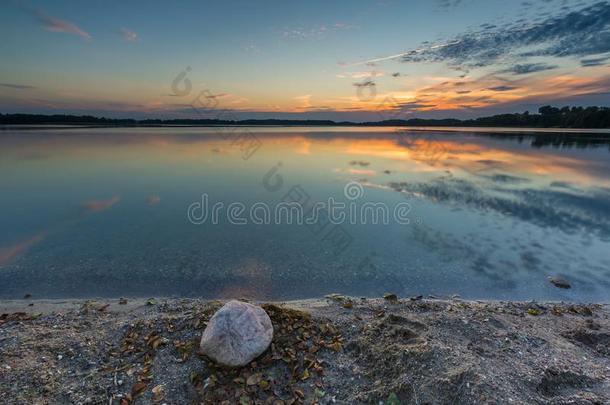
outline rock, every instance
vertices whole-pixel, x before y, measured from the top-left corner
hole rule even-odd
[[[343,302],[349,299],[345,296],[337,293],[333,293],[331,294],[325,295],[325,298],[335,302]]]
[[[261,307],[234,300],[227,303],[216,312],[210,320],[202,335],[200,346],[203,353],[219,364],[230,367],[236,367],[245,366],[267,349],[273,339],[273,328],[270,318]]]
[[[550,282],[558,288],[568,289],[572,288],[568,281],[560,277],[552,276],[548,277],[549,283]]]
[[[396,294],[392,293],[385,293],[383,296],[384,299],[388,301],[395,302],[399,299],[398,298]]]

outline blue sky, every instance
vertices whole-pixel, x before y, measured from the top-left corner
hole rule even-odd
[[[42,2],[13,0],[2,3],[0,17],[1,51],[0,78],[0,112],[26,112],[92,114],[113,117],[196,117],[191,104],[203,106],[195,97],[204,93],[207,106],[232,111],[240,118],[312,118],[361,120],[387,118],[436,117],[470,117],[510,111],[534,110],[543,104],[609,105],[610,3],[580,0],[508,1],[451,0],[421,1],[318,1],[298,2],[276,1],[187,1],[171,3],[156,1],[46,1]],[[187,95],[175,95],[170,84],[185,68],[193,89]],[[213,118],[214,112],[203,112]]]

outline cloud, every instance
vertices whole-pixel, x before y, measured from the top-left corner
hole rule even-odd
[[[372,79],[376,77],[380,77],[384,76],[384,72],[382,71],[359,71],[355,72],[346,72],[335,75],[337,76],[335,77],[342,78],[362,79],[367,78]]]
[[[458,6],[462,3],[462,0],[436,0],[435,2],[438,7],[443,9],[454,8]]]
[[[373,87],[376,85],[374,81],[370,80],[363,80],[365,81],[354,83],[353,85],[359,88]]]
[[[517,64],[507,69],[502,70],[497,73],[510,73],[516,75],[523,75],[542,71],[555,69],[559,66],[554,65],[550,65],[542,63],[527,63],[523,64]]]
[[[91,40],[91,35],[77,26],[77,25],[68,21],[58,19],[50,16],[38,10],[35,10],[34,13],[38,20],[47,31],[55,32],[59,32],[76,35],[80,37],[85,40]]]
[[[606,64],[607,62],[610,58],[610,56],[607,56],[603,57],[587,59],[582,59],[580,62],[581,66],[586,67],[598,66]]]
[[[562,9],[562,14],[548,17],[540,22],[517,22],[498,27],[462,33],[442,43],[426,46],[398,55],[403,62],[444,62],[450,65],[474,68],[488,66],[508,57],[523,58],[533,56],[580,57],[610,52],[610,2],[601,2],[578,10]]]
[[[513,90],[518,89],[518,87],[505,85],[501,85],[499,86],[491,87],[487,88],[487,90],[499,92],[509,91]]]
[[[17,84],[7,83],[0,83],[0,86],[20,90],[24,90],[35,89],[36,87],[34,86]]]
[[[343,30],[347,30],[355,28],[354,26],[347,24],[338,22],[328,25],[325,24],[316,26],[304,26],[284,27],[280,32],[283,38],[298,39],[307,39],[311,38],[320,39],[324,39],[327,35],[327,34]]]
[[[121,28],[119,32],[125,41],[132,42],[136,42],[140,39],[137,33],[126,28]]]

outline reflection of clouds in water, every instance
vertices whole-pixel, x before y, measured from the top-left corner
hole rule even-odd
[[[41,153],[29,153],[31,154],[26,154],[19,157],[23,160],[44,160],[49,159],[53,156],[51,154]]]
[[[570,183],[569,182],[559,181],[554,181],[550,183],[550,187],[560,188],[576,190],[576,187]]]
[[[304,155],[308,155],[311,154],[311,149],[312,143],[310,140],[304,139],[298,143],[298,145],[295,150],[295,153]]]
[[[230,154],[230,150],[225,148],[217,147],[215,147],[210,149],[210,152],[214,154],[226,155]]]
[[[368,169],[363,169],[351,168],[345,169],[337,168],[333,170],[336,173],[343,173],[353,175],[374,176],[376,175],[376,171]]]
[[[155,195],[150,195],[152,196],[147,197],[146,201],[148,206],[154,206],[160,203],[161,199],[159,196]]]
[[[364,161],[360,161],[354,160],[349,162],[349,165],[354,166],[359,166],[366,167],[370,165],[370,162]]]
[[[395,190],[437,202],[461,205],[478,210],[491,211],[508,216],[542,227],[557,228],[566,233],[571,234],[584,231],[593,232],[604,240],[610,240],[610,192],[602,188],[593,188],[578,194],[551,189],[517,189],[493,187],[483,187],[469,180],[452,178],[439,178],[425,183],[395,182],[388,185]]]
[[[107,200],[92,200],[84,202],[82,205],[83,210],[87,213],[95,213],[103,211],[108,209],[120,201],[120,196],[115,196]]]
[[[446,263],[452,263],[457,261],[466,260],[471,262],[471,268],[477,275],[485,278],[497,284],[498,288],[507,289],[514,289],[516,284],[512,277],[515,273],[507,270],[516,267],[510,262],[505,262],[503,266],[497,266],[501,261],[494,260],[495,264],[491,264],[490,257],[494,257],[494,247],[490,245],[488,250],[477,240],[472,241],[473,243],[467,243],[464,238],[459,238],[450,234],[435,230],[424,225],[418,225],[413,227],[413,240],[423,245],[424,249],[428,251],[432,251],[436,257]]]
[[[489,179],[494,182],[498,183],[509,184],[514,184],[525,183],[530,182],[530,180],[526,178],[504,174],[492,174],[494,175],[490,175],[482,176]]]
[[[0,247],[0,265],[4,265],[9,263],[29,250],[33,246],[47,238],[48,234],[56,230],[56,228],[63,226],[76,221],[81,217],[79,216],[74,216],[59,223],[55,226],[39,232],[27,239],[10,246]],[[94,200],[88,201],[82,204],[82,209],[85,214],[90,214],[100,212],[108,209],[120,201],[120,197],[116,196],[108,200]]]
[[[527,242],[520,239],[513,239],[513,245],[508,239],[499,246],[478,234],[468,234],[461,237],[420,225],[413,228],[413,240],[423,245],[426,251],[430,251],[439,259],[448,265],[457,262],[469,263],[465,269],[459,269],[468,281],[468,268],[476,276],[472,281],[477,284],[476,277],[482,277],[492,282],[493,288],[504,292],[518,287],[519,281],[537,284],[536,288],[546,287],[552,292],[556,293],[553,286],[547,285],[546,275],[561,275],[575,285],[579,293],[591,293],[610,286],[610,270],[604,268],[599,264],[592,263],[588,258],[561,248],[551,251],[531,239]],[[502,256],[501,250],[510,255],[514,260]]]
[[[222,299],[233,298],[267,299],[273,295],[273,281],[271,268],[266,264],[255,258],[246,258],[231,270],[227,280],[225,280],[225,287],[218,292],[217,296]]]
[[[18,256],[24,253],[28,250],[34,245],[38,243],[43,240],[46,236],[46,232],[39,232],[31,237],[10,246],[4,247],[0,247],[0,265],[4,265],[9,263]]]
[[[520,257],[522,266],[526,269],[532,271],[538,271],[542,262],[540,258],[536,256],[533,252],[525,250],[521,253]]]

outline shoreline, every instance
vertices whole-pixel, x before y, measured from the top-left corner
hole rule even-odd
[[[436,299],[356,298],[333,294],[323,298],[276,302],[249,301],[262,306],[272,318],[275,333],[271,348],[248,366],[229,370],[220,368],[198,352],[199,339],[207,321],[224,302],[194,299],[130,299],[66,300],[0,300],[0,314],[12,312],[0,318],[0,395],[13,403],[93,403],[116,404],[179,403],[302,404],[325,404],[488,403],[501,402],[528,403],[606,403],[610,402],[610,305],[541,302],[471,301],[459,299]]]
[[[280,300],[264,300],[244,297],[236,298],[201,298],[166,296],[136,297],[121,297],[117,298],[97,297],[38,298],[0,299],[0,314],[14,312],[34,312],[44,314],[77,310],[85,303],[92,302],[110,304],[114,311],[121,313],[148,306],[146,301],[166,302],[175,303],[183,301],[190,302],[226,302],[233,299],[254,303],[269,303],[305,309],[309,307],[326,307],[333,300],[329,297],[336,295],[354,301],[374,301],[382,299],[378,297],[361,297],[349,296],[338,293],[320,297]],[[488,304],[505,305],[509,304],[524,305],[538,304],[543,305],[563,305],[588,306],[595,305],[606,307],[610,312],[610,302],[588,301],[538,300],[475,299],[463,298],[458,295],[452,296],[422,296],[398,297],[399,301],[419,301],[444,303],[459,302],[474,304]],[[120,300],[126,300],[126,304],[121,304]]]
[[[351,129],[355,128],[394,129],[403,129],[417,131],[429,131],[452,132],[468,131],[477,132],[493,132],[519,135],[530,133],[555,135],[560,134],[610,135],[610,128],[605,127],[599,128],[549,127],[510,126],[456,125],[451,126],[441,125],[391,125],[359,124],[355,123],[342,125],[342,124],[254,124],[148,124],[127,125],[77,124],[65,123],[63,124],[0,124],[0,131],[25,130],[34,130],[93,129],[134,128],[260,128],[294,128],[315,129],[326,128]]]

